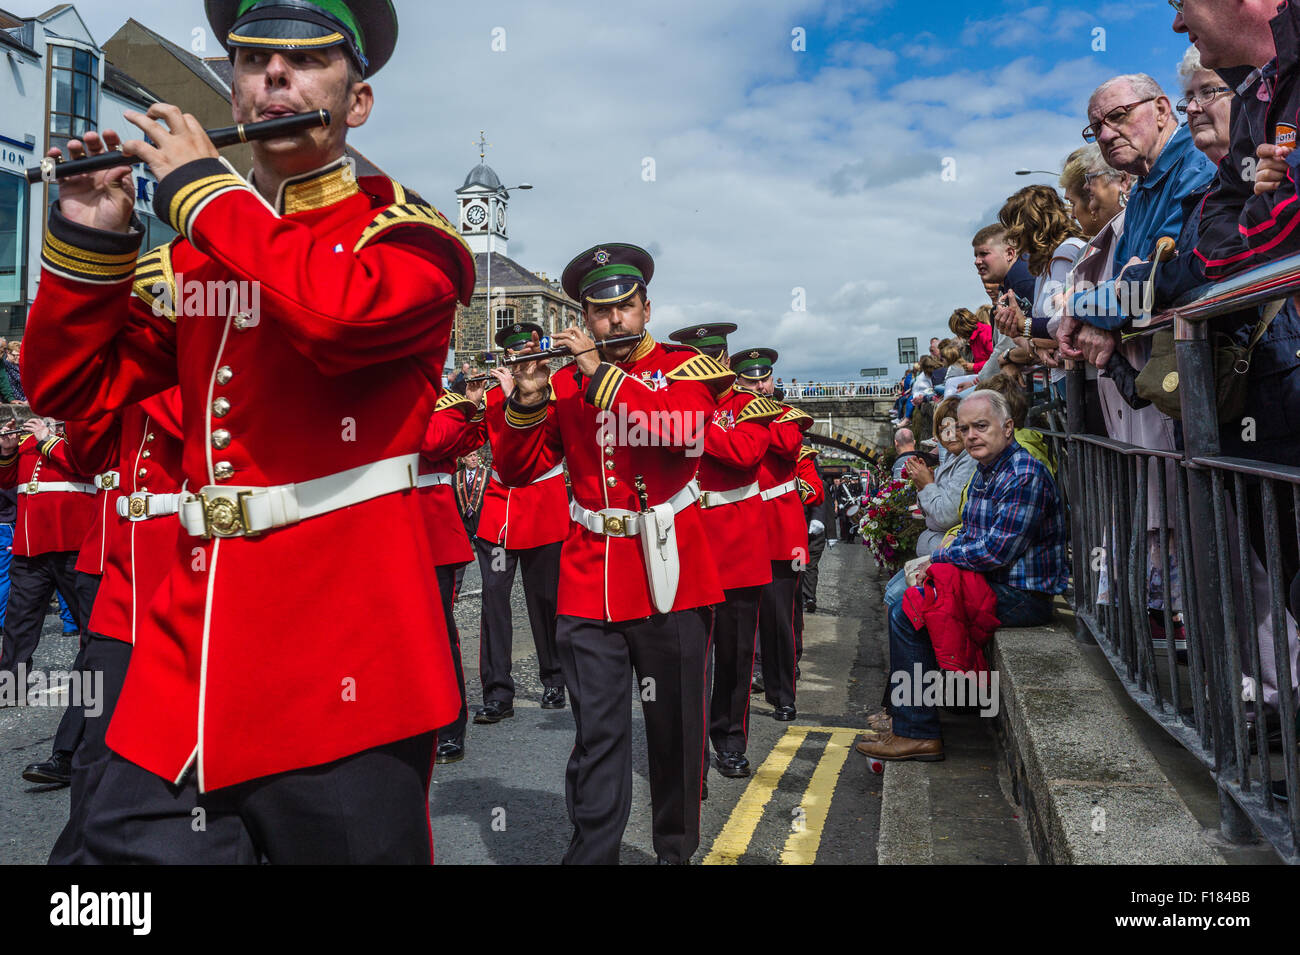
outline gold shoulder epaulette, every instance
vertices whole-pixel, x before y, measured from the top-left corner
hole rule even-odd
[[[735,377],[733,373],[710,356],[702,353],[690,358],[668,373],[666,377],[670,380],[687,380],[707,382],[711,385],[724,387],[729,386]]]
[[[459,275],[451,277],[457,288],[458,298],[462,304],[469,305],[476,281],[474,256],[464,239],[445,217],[432,206],[422,202],[396,202],[375,214],[360,235],[353,248],[354,253],[396,229],[416,229],[433,238],[436,244],[449,251],[459,266]],[[409,199],[411,194],[403,191],[403,196]]]
[[[812,418],[804,412],[796,409],[787,407],[785,411],[777,420],[778,423],[784,423],[797,422],[801,420],[805,420],[812,421]]]
[[[816,449],[806,445],[801,447],[799,454],[798,459],[802,460],[808,457],[815,456],[819,453]]]
[[[785,412],[782,407],[770,399],[764,396],[757,396],[746,404],[736,420],[738,424],[749,421],[756,420],[774,419],[779,417]]]
[[[455,392],[448,392],[443,394],[438,400],[435,406],[435,412],[439,412],[464,404],[476,407],[475,403],[466,397]]]
[[[176,322],[175,301],[177,292],[171,257],[171,244],[167,243],[154,248],[138,259],[134,275],[133,290],[134,294],[153,309],[155,313],[167,317],[171,322]]]

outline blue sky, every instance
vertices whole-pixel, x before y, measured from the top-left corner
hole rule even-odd
[[[831,380],[855,377],[862,366],[897,366],[896,338],[944,334],[952,308],[980,304],[983,294],[970,261],[969,238],[1017,188],[1049,177],[1017,178],[1016,167],[1054,170],[1079,145],[1089,91],[1109,75],[1150,72],[1177,98],[1174,73],[1187,41],[1169,30],[1174,13],[1164,0],[1118,3],[786,0],[661,0],[653,5],[585,2],[450,4],[397,0],[402,35],[393,62],[374,79],[378,108],[352,141],[380,166],[454,216],[456,190],[477,158],[477,132],[487,129],[488,159],[505,183],[532,182],[536,189],[512,194],[510,255],[530,270],[556,275],[574,254],[601,241],[634,241],[656,253],[652,329],[661,339],[675,328],[707,321],[735,321],[742,327],[733,344],[777,347],[784,378]],[[185,45],[203,21],[200,0],[83,0],[77,6],[101,43],[131,16]],[[806,30],[806,50],[792,50],[792,29]],[[496,29],[505,30],[506,50],[491,47]],[[654,160],[654,179],[643,176],[646,158]],[[13,12],[40,12],[6,0]]]

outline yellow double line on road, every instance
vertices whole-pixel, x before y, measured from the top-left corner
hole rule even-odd
[[[795,755],[810,734],[829,734],[829,739],[799,804],[803,811],[802,826],[795,826],[785,844],[780,860],[782,864],[805,865],[815,862],[835,786],[855,739],[862,731],[858,728],[790,726],[757,770],[704,861],[705,865],[736,864],[747,850],[766,808]]]

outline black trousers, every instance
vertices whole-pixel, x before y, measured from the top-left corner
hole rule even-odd
[[[515,688],[511,675],[513,630],[510,600],[517,564],[522,566],[525,600],[538,660],[541,682],[545,688],[564,687],[564,679],[556,654],[556,622],[561,542],[528,549],[508,550],[477,537],[474,544],[483,581],[479,668],[483,700],[513,704]]]
[[[78,653],[73,668],[78,672],[93,678],[93,673],[87,660],[90,633],[87,628],[91,611],[102,577],[76,571],[75,601],[80,610],[83,626],[79,627],[82,634]],[[53,752],[73,753],[79,748],[85,728],[86,713],[84,705],[72,705],[70,696],[70,705],[66,707],[55,736]]]
[[[714,666],[710,707],[709,737],[715,752],[745,752],[747,744],[748,716],[757,637],[761,586],[724,590],[724,602],[715,608],[714,627]]]
[[[802,602],[816,604],[816,594],[819,572],[819,562],[825,550],[827,541],[825,532],[809,536],[809,554],[808,563],[802,575]]]
[[[445,565],[437,567],[436,572],[440,595],[444,611],[445,623],[460,696],[460,709],[456,719],[437,731],[439,742],[448,741],[463,742],[467,721],[467,710],[466,689],[459,636],[453,613],[454,600],[459,584],[456,574],[463,573],[464,565]]]
[[[793,706],[795,702],[795,683],[794,670],[797,660],[797,652],[794,627],[795,598],[798,586],[798,575],[790,561],[772,561],[773,582],[763,586],[760,605],[759,628],[762,669],[766,700],[774,706]]]
[[[179,787],[112,753],[86,811],[82,861],[88,864],[335,864],[430,864],[432,857],[428,791],[436,734],[428,733],[375,747],[327,764],[276,774],[199,795],[193,771]]]
[[[14,556],[10,568],[10,588],[5,622],[3,643],[0,649],[0,671],[16,672],[19,666],[29,663],[39,643],[45,615],[56,588],[63,592],[80,631],[85,632],[89,608],[82,609],[75,566],[79,554],[75,551],[57,551],[30,557]]]
[[[91,632],[84,643],[83,656],[84,672],[102,675],[102,693],[95,708],[88,711],[83,707],[69,707],[68,713],[76,709],[84,716],[84,733],[72,756],[72,773],[69,819],[55,844],[49,860],[50,864],[73,864],[82,862],[83,842],[87,808],[113,755],[105,743],[106,733],[124,681],[132,649],[128,643]]]
[[[632,789],[632,690],[640,698],[646,731],[655,853],[670,862],[687,862],[699,844],[700,797],[705,754],[706,667],[712,614],[708,608],[699,608],[615,623],[563,615],[558,620],[557,645],[575,721],[575,740],[566,771],[566,803],[574,831],[563,861],[570,864],[618,864],[621,840],[630,814]]]

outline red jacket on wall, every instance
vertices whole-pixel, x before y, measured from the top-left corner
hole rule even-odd
[[[942,669],[964,672],[986,672],[988,667],[983,648],[1001,622],[996,615],[996,596],[982,574],[944,563],[930,564],[923,586],[907,588],[903,600],[903,610],[915,627],[927,629],[935,651],[936,660]]]

